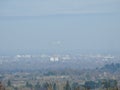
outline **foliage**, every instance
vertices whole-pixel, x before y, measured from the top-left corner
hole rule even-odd
[[[11,86],[11,81],[9,80],[8,79],[7,86]]]

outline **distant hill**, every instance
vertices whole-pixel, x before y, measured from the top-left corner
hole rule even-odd
[[[103,71],[107,71],[112,73],[120,71],[120,63],[110,63],[112,64],[107,64],[102,67],[101,70]]]

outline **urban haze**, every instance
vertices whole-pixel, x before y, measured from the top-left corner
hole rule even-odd
[[[0,0],[0,90],[120,90],[120,29],[120,0]]]

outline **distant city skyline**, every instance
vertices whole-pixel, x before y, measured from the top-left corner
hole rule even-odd
[[[36,1],[30,0],[19,0],[21,1],[15,0],[4,0],[0,1],[0,54],[9,54],[30,53],[51,52],[66,52],[73,51],[78,52],[76,51],[83,52],[101,52],[116,53],[120,53],[120,1],[118,0],[97,0],[99,1],[93,0],[62,0],[58,1],[54,0],[49,1],[49,0],[44,1],[42,0],[34,0]]]

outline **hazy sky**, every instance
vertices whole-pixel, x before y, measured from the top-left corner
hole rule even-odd
[[[0,0],[0,54],[9,53],[19,53],[25,51],[30,52],[34,51],[34,52],[51,51],[58,51],[73,50],[92,51],[104,51],[102,52],[107,51],[113,52],[120,51],[120,0]]]

